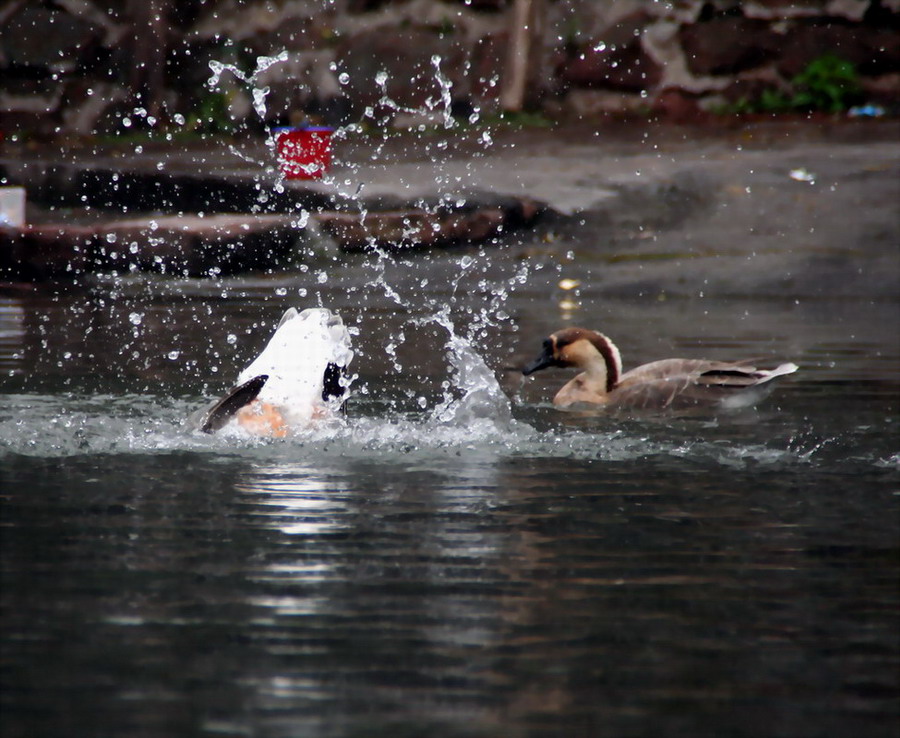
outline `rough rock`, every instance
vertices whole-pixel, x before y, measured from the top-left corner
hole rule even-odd
[[[856,21],[862,20],[871,3],[866,0],[751,0],[742,4],[742,12],[748,17],[772,20],[776,19],[826,16],[841,17]]]
[[[777,67],[784,76],[789,79],[800,73],[811,62],[826,52],[854,64],[861,73],[877,75],[900,71],[900,33],[827,21],[799,22],[786,35],[782,52],[777,61]]]
[[[717,92],[727,86],[728,81],[726,77],[706,75],[702,76],[694,76],[688,68],[686,56],[681,46],[678,24],[672,21],[659,21],[647,27],[642,38],[643,45],[648,54],[662,67],[663,73],[656,90],[657,94],[668,89],[678,89],[695,93]]]
[[[82,57],[91,46],[98,43],[105,35],[102,29],[83,19],[67,12],[33,5],[24,4],[19,11],[12,14],[0,30],[0,54],[8,64],[36,68],[45,68],[59,72],[71,71],[77,67]]]
[[[440,60],[443,67],[450,65],[457,66],[464,52],[458,43],[449,37],[421,28],[401,28],[397,29],[375,29],[355,35],[337,50],[337,62],[340,72],[346,75],[345,94],[351,102],[354,113],[358,114],[366,109],[380,106],[388,111],[403,109],[432,109],[441,103],[442,90],[437,77],[437,69],[433,60]]]
[[[767,90],[777,90],[785,94],[790,93],[790,86],[777,72],[773,66],[769,65],[744,72],[732,78],[728,85],[721,92],[721,100],[716,102],[736,103],[740,101],[757,100]]]
[[[71,278],[84,273],[91,259],[91,253],[96,236],[94,229],[84,226],[61,225],[57,226],[28,226],[22,229],[0,227],[0,278],[7,280],[23,281],[38,281],[56,278]]]
[[[896,73],[875,77],[866,77],[860,80],[864,98],[875,104],[886,106],[900,106],[900,72]]]
[[[561,111],[568,119],[588,119],[607,114],[618,114],[625,115],[634,114],[647,107],[647,100],[637,94],[597,89],[573,89],[566,94],[560,106]]]
[[[475,110],[496,111],[504,89],[514,4],[508,0],[451,1],[415,0],[336,0],[328,4],[310,0],[222,0],[200,3],[163,3],[169,10],[156,18],[138,3],[139,13],[125,14],[122,3],[104,4],[96,0],[59,0],[53,3],[13,0],[0,7],[0,122],[6,132],[42,137],[133,132],[122,121],[140,107],[149,110],[156,122],[141,117],[139,126],[182,126],[210,131],[258,132],[265,126],[323,123],[338,125],[358,121],[369,107],[368,124],[388,124],[399,114],[427,125],[445,110],[467,119]],[[900,94],[900,0],[682,0],[678,3],[638,0],[602,4],[591,0],[543,0],[540,21],[533,24],[534,63],[527,75],[526,103],[543,111],[616,112],[651,105],[662,111],[670,107],[658,98],[679,89],[708,109],[713,101],[775,89],[789,92],[790,81],[814,59],[830,52],[856,65],[860,87],[876,102],[897,100]],[[208,87],[211,60],[234,66],[245,79],[225,73],[215,88]],[[255,75],[254,60],[283,52],[287,59]]]
[[[767,22],[735,16],[724,16],[682,27],[678,32],[690,72],[695,75],[713,75],[734,74],[750,68],[761,66],[773,58],[783,43],[783,37],[776,33]]]
[[[662,72],[660,66],[646,52],[641,43],[641,35],[651,19],[645,13],[637,13],[622,19],[602,32],[597,39],[583,46],[575,57],[563,63],[558,75],[564,83],[579,87],[602,88],[635,92],[652,88],[661,80]]]

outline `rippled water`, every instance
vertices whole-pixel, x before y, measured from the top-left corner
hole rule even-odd
[[[200,281],[161,277],[102,278],[70,290],[42,287],[0,297],[3,669],[0,721],[3,736],[86,735],[421,736],[571,735],[894,736],[900,719],[900,543],[900,437],[897,414],[900,367],[895,304],[728,299],[595,301],[586,296],[573,308],[558,287],[561,269],[542,269],[505,251],[460,250],[403,262],[349,256],[340,266],[321,256],[297,274]],[[548,402],[565,373],[546,372],[525,383],[516,369],[536,353],[544,334],[569,322],[586,322],[617,338],[627,366],[670,355],[731,357],[762,355],[795,360],[802,368],[760,408],[722,416],[614,418],[559,413]],[[187,416],[230,384],[240,367],[263,345],[285,307],[320,304],[338,310],[356,331],[355,390],[345,422],[288,440],[235,442],[191,433],[182,423]]]

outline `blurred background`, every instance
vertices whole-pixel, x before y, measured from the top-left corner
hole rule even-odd
[[[150,128],[222,133],[312,122],[338,126],[364,117],[377,125],[412,126],[429,116],[428,102],[446,91],[455,116],[508,112],[571,120],[601,114],[663,115],[686,121],[706,113],[837,112],[868,104],[879,115],[900,103],[900,2],[896,0],[713,0],[597,2],[593,0],[78,0],[7,0],[0,11],[0,127],[6,136],[106,135]],[[268,88],[264,116],[257,115],[249,86],[231,76],[210,86],[211,62],[244,71],[258,89]],[[284,55],[282,62],[262,69],[261,57]]]

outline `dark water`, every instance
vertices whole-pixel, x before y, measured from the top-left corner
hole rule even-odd
[[[560,307],[559,270],[537,270],[503,252],[458,251],[400,266],[360,257],[337,268],[324,256],[296,275],[195,282],[168,277],[106,279],[61,290],[47,286],[0,297],[0,455],[3,636],[0,735],[15,736],[506,736],[895,736],[900,725],[900,453],[896,302],[632,299]],[[545,333],[566,322],[591,322],[618,340],[627,365],[671,355],[730,357],[761,355],[795,360],[802,369],[759,409],[719,417],[605,418],[558,413],[547,402],[564,375],[548,373],[525,385],[514,369],[536,352]],[[338,310],[356,328],[355,393],[346,423],[286,441],[236,443],[189,433],[182,418],[224,388],[266,339],[285,306],[320,303]]]

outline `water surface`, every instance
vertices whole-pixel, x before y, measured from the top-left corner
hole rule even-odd
[[[0,725],[5,736],[105,735],[400,736],[590,735],[894,736],[900,719],[900,544],[899,349],[895,333],[897,302],[733,298],[659,299],[659,294],[613,299],[561,290],[566,261],[544,264],[503,247],[400,259],[310,256],[305,271],[219,280],[188,280],[170,276],[107,276],[73,285],[6,291],[0,301],[3,668]],[[557,412],[548,401],[566,373],[545,371],[526,383],[518,372],[550,330],[584,321],[617,339],[627,366],[671,355],[791,359],[802,366],[761,408],[720,416],[614,418]],[[287,440],[239,442],[191,433],[182,420],[224,389],[263,344],[286,306],[336,308],[356,332],[355,391],[344,422]]]

